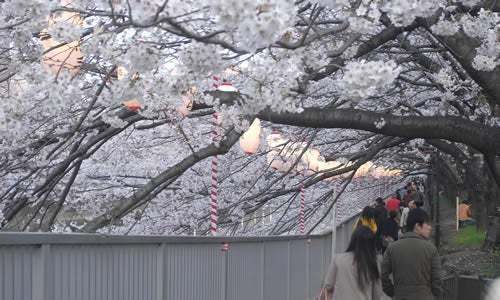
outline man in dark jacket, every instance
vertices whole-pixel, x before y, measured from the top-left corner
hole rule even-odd
[[[392,297],[396,300],[432,300],[441,293],[441,270],[440,259],[436,248],[429,240],[432,228],[429,222],[429,217],[425,211],[419,208],[410,210],[407,220],[407,231],[401,239],[389,245],[384,255],[381,278],[384,291],[387,295]],[[393,281],[389,278],[391,273]]]
[[[383,249],[383,243],[382,230],[388,216],[388,213],[386,207],[385,209],[385,204],[382,198],[379,196],[376,200],[375,208],[376,212],[376,221],[377,225],[376,240],[376,247],[378,251],[382,251]]]

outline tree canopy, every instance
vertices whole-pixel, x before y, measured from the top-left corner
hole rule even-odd
[[[338,197],[372,199],[378,183],[393,187],[406,176],[428,174],[432,162],[439,157],[460,178],[464,172],[480,177],[468,163],[482,154],[492,183],[500,184],[497,160],[500,153],[500,22],[498,1],[384,0],[250,0],[0,0],[0,201],[2,230],[169,233],[207,232],[210,177],[209,158],[219,154],[220,222],[226,234],[248,233],[277,234],[297,231],[298,193],[302,184],[307,190],[306,218],[308,231],[316,229]],[[236,144],[255,118],[261,119],[260,145],[257,152],[248,156]],[[220,114],[219,141],[212,141],[212,113]],[[215,89],[230,82],[235,90]],[[266,222],[246,222],[254,217]]]

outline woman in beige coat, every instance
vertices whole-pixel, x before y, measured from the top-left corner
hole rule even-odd
[[[343,300],[379,300],[384,296],[381,285],[380,276],[379,259],[377,258],[375,242],[375,234],[367,226],[359,226],[353,233],[348,247],[346,252],[335,255],[332,261],[324,283],[327,299]]]

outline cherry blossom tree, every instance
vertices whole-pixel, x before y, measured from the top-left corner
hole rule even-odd
[[[437,158],[463,177],[486,178],[498,189],[500,178],[497,161],[500,150],[500,79],[499,4],[495,1],[399,0],[395,1],[215,0],[104,0],[26,1],[0,0],[0,172],[0,201],[2,230],[65,231],[135,233],[204,233],[208,232],[209,157],[220,155],[220,223],[225,234],[249,233],[274,234],[297,232],[298,198],[301,183],[307,190],[306,218],[308,231],[320,230],[335,200],[359,198],[372,201],[379,181],[392,188],[405,176],[428,174]],[[262,120],[261,145],[257,153],[247,156],[235,144],[255,118]],[[368,162],[401,172],[384,177],[361,171]],[[210,137],[212,113],[221,114],[220,141],[214,143]],[[478,152],[484,156],[485,174],[476,174],[471,163]],[[238,91],[222,91],[214,89],[214,77],[230,82]],[[273,145],[267,140],[278,129],[282,143]],[[281,167],[272,168],[278,160]]]

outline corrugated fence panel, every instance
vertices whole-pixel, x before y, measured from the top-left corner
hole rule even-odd
[[[331,237],[327,235],[306,237],[267,237],[229,238],[229,251],[221,251],[223,238],[105,236],[101,235],[27,234],[0,234],[0,300],[194,300],[301,300],[312,299],[318,293],[329,264],[331,255]],[[348,223],[337,230],[337,246],[344,250],[353,226]]]
[[[52,245],[50,252],[50,258],[53,273],[52,300],[86,300],[90,299],[97,300],[133,300],[137,299],[146,300],[155,299],[156,283],[155,279],[157,270],[156,258],[158,245],[116,245],[112,246],[94,245]]]
[[[307,289],[304,287],[306,286],[308,270],[307,269],[307,249],[308,245],[306,240],[295,240],[290,242],[290,277],[290,300],[302,300],[307,299]]]
[[[350,220],[345,223],[344,223],[337,227],[336,236],[336,246],[335,244],[336,253],[340,253],[345,252],[348,246],[352,232],[353,232],[354,225],[357,221],[357,218],[351,218]]]
[[[208,299],[224,299],[225,261],[225,252],[221,251],[221,244],[181,244],[179,245],[166,245],[164,263],[165,270],[164,271],[164,300],[185,300]]]
[[[312,239],[309,245],[309,274],[310,278],[309,291],[309,299],[311,299],[313,295],[317,295],[320,290],[321,286],[324,276],[325,271],[328,266],[328,262],[326,262],[326,257],[324,251],[325,250],[324,243],[323,239]]]
[[[344,224],[337,228],[336,243],[335,248],[336,246],[336,253],[341,253],[345,251],[347,247],[346,242],[346,234],[347,230],[346,230],[348,226],[347,226]]]
[[[277,242],[265,242],[264,245],[265,260],[264,271],[264,299],[288,300],[288,282],[289,262],[289,253],[288,249],[289,243],[288,241],[281,241]]]
[[[32,260],[33,254],[38,247],[22,246],[23,247],[5,246],[0,247],[0,299],[5,300],[28,300],[32,299]]]
[[[331,235],[327,235],[326,237],[322,239],[324,243],[325,254],[325,258],[328,264],[330,263],[332,252],[332,237]]]
[[[264,273],[263,266],[264,242],[260,242],[258,243],[238,243],[230,244],[230,248],[228,252],[228,261],[227,284],[228,293],[227,294],[227,300],[262,300],[263,292],[263,278],[262,274]]]

